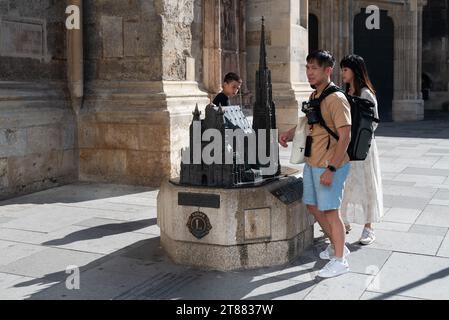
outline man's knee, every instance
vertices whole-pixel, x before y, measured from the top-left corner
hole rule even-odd
[[[306,205],[307,210],[309,213],[310,214],[315,215],[317,211],[318,211],[316,206],[308,205]]]
[[[317,206],[307,205],[306,204],[307,211],[316,218],[320,218],[323,214],[324,213],[320,211]]]
[[[325,216],[329,219],[327,220],[338,220],[339,218],[339,210],[326,210],[328,211],[324,211]]]

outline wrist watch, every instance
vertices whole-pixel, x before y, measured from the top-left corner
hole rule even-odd
[[[336,167],[332,165],[328,165],[327,169],[330,169],[328,170],[334,173],[337,171]]]

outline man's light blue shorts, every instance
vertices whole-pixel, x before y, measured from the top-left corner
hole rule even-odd
[[[307,164],[305,164],[303,176],[303,182],[304,188],[303,197],[303,201],[306,205],[310,205],[318,207],[318,210],[323,211],[335,210],[340,209],[343,197],[345,182],[350,170],[350,163],[348,163],[337,170],[334,174],[333,181],[331,186],[325,186],[320,183],[320,176],[327,170],[324,168],[320,168],[312,167]]]

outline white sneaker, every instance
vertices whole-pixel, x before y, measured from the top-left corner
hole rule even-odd
[[[349,267],[348,263],[346,259],[343,259],[343,261],[340,261],[336,259],[333,259],[325,265],[318,273],[318,277],[325,278],[330,278],[339,276],[348,272],[349,272]]]
[[[362,233],[361,237],[359,241],[362,245],[368,245],[372,244],[375,240],[376,238],[373,230],[365,227]]]
[[[334,249],[332,245],[330,243],[327,248],[319,254],[319,257],[324,260],[331,260],[335,255]],[[346,245],[344,247],[344,257],[346,257],[350,254],[350,250],[348,249]]]

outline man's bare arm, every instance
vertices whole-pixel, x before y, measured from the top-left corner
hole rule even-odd
[[[342,166],[351,138],[351,126],[345,126],[338,129],[337,129],[339,137],[339,139],[334,155],[329,164],[334,166],[338,168]]]

